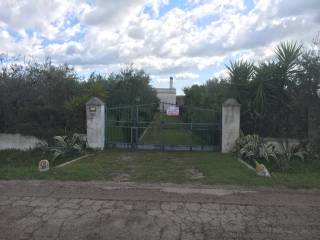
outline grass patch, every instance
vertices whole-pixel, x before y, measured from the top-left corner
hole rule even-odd
[[[30,152],[11,152],[0,151],[0,179],[48,179],[71,180],[82,180],[86,181],[93,180],[114,180],[114,177],[123,174],[129,176],[128,181],[151,183],[169,182],[175,183],[225,184],[259,186],[268,186],[270,187],[283,186],[294,188],[319,188],[320,184],[320,169],[319,164],[313,163],[318,167],[312,167],[297,169],[287,173],[271,172],[272,176],[271,178],[260,177],[237,161],[233,155],[210,152],[168,152],[146,151],[133,151],[108,150],[100,152],[96,152],[91,156],[61,168],[51,168],[50,172],[39,173],[37,167],[38,161],[45,157],[36,151]],[[202,173],[204,177],[196,180],[191,179],[188,173],[191,169]]]
[[[145,131],[142,138],[140,139],[139,143],[148,144],[153,144],[176,145],[189,145],[193,146],[202,145],[206,145],[206,142],[196,135],[192,133],[192,131],[188,129],[189,126],[181,121],[178,117],[164,115],[166,114],[156,113],[154,119],[150,125]]]
[[[45,159],[49,160],[53,157],[51,153],[44,152],[38,149],[30,151],[8,150],[0,150],[0,179],[43,179],[47,178],[46,174],[38,172],[38,164],[40,160]],[[77,156],[70,156],[56,159],[54,166],[50,161],[50,168],[60,164],[71,160],[77,157]]]

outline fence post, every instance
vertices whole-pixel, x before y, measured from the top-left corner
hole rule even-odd
[[[87,133],[87,141],[88,147],[95,149],[104,149],[105,145],[105,103],[100,100],[99,98],[93,97],[86,104],[86,111]]]
[[[240,133],[240,111],[241,105],[234,99],[230,98],[223,103],[222,108],[222,152],[225,153],[231,152],[231,151],[235,144],[236,139],[239,137]]]

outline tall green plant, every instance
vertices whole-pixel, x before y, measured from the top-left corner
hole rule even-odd
[[[302,44],[298,44],[297,42],[291,42],[293,41],[289,42],[283,42],[278,45],[275,49],[275,54],[283,71],[284,76],[286,81],[287,80],[291,80],[289,79],[297,72],[298,60],[301,54]]]
[[[284,90],[283,85],[280,80],[281,74],[279,66],[274,62],[268,62],[259,64],[260,65],[255,68],[256,74],[251,84],[252,88],[251,88],[253,93],[254,93],[252,101],[253,102],[254,110],[264,117],[266,113],[278,108],[281,105],[285,104],[287,99],[286,93]]]
[[[243,104],[246,104],[246,101],[249,88],[249,83],[252,79],[255,73],[254,65],[252,62],[240,60],[235,60],[237,61],[230,62],[229,66],[226,66],[228,71],[230,81],[231,85],[231,90],[234,97]]]

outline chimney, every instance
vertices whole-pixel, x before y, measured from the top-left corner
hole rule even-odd
[[[173,77],[170,77],[170,89],[173,89]]]

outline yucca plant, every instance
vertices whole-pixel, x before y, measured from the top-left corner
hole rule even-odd
[[[298,59],[302,53],[301,48],[302,50],[302,45],[297,42],[290,41],[288,42],[283,42],[278,45],[275,49],[275,53],[279,63],[281,67],[284,71],[285,76],[284,76],[288,81],[297,71]]]
[[[61,157],[78,153],[82,152],[85,145],[81,139],[79,134],[73,134],[71,137],[67,136],[57,136],[53,137],[54,141],[54,147],[48,148],[50,149],[48,150],[53,152],[52,162],[55,162],[56,159]]]

